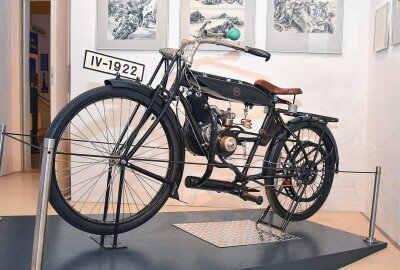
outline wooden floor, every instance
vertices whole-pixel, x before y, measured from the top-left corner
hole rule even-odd
[[[0,216],[11,216],[32,215],[36,214],[37,195],[39,174],[36,171],[31,173],[18,173],[3,177],[0,177]],[[364,236],[368,233],[369,223],[361,213],[341,212],[319,212],[309,220],[314,222],[352,233]],[[388,248],[342,269],[400,269],[400,251],[389,242]],[[180,211],[205,211],[222,210],[222,208],[196,207],[185,206],[166,206],[161,210],[165,212]],[[377,239],[388,242],[388,240],[377,230],[376,235]],[[50,214],[56,214],[52,208],[49,211]]]

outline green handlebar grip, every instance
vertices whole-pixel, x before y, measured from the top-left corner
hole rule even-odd
[[[226,31],[226,38],[228,38],[234,41],[238,40],[240,38],[241,34],[240,30],[239,30],[236,28],[231,28],[230,30]]]

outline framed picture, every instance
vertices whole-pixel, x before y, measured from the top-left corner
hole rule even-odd
[[[325,53],[336,54],[341,54],[342,49],[343,31],[343,0],[268,0],[266,49],[270,51],[288,52]]]
[[[392,24],[391,22],[392,28],[392,45],[394,46],[400,44],[400,0],[393,0],[392,9]]]
[[[375,16],[374,40],[374,52],[378,52],[387,49],[389,45],[389,29],[388,25],[389,7],[389,3],[386,3],[386,4],[377,10]]]
[[[181,3],[181,39],[189,39],[193,36],[198,35],[199,29],[207,22],[211,22],[207,25],[206,29],[214,33],[222,33],[234,27],[240,30],[241,36],[237,42],[244,45],[250,46],[254,46],[255,40],[254,41],[255,5],[255,0],[183,0]],[[200,50],[228,50],[227,48],[209,44],[200,46]]]
[[[113,49],[136,50],[157,50],[167,46],[168,24],[168,0],[97,0],[97,24],[96,49]]]

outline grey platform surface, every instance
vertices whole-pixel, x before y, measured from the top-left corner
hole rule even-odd
[[[261,215],[261,210],[243,210],[235,211],[159,213],[151,220],[135,230],[121,235],[120,240],[128,245],[128,249],[107,251],[100,247],[85,233],[74,228],[57,216],[49,216],[45,244],[43,269],[60,270],[69,270],[74,269],[85,270],[94,269],[98,270],[113,269],[188,269],[192,270],[199,269],[336,269],[374,253],[386,247],[387,243],[380,243],[370,246],[362,241],[363,237],[330,228],[307,221],[290,224],[287,232],[300,238],[300,240],[226,248],[218,248],[177,228],[173,224],[181,223],[198,222],[245,220],[255,220]],[[26,270],[30,268],[34,223],[34,216],[26,217],[4,217],[0,225],[0,269]]]

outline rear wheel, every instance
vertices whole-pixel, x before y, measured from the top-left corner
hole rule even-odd
[[[306,219],[310,217],[320,209],[328,196],[333,182],[335,166],[335,144],[329,136],[330,132],[326,126],[320,123],[312,121],[305,121],[289,125],[290,132],[285,131],[279,134],[277,139],[266,158],[267,162],[263,165],[268,168],[264,173],[272,175],[280,175],[281,178],[270,179],[266,180],[266,192],[269,202],[275,213],[284,218],[288,217],[289,213],[297,200],[298,204],[291,218],[292,221],[298,221]],[[297,173],[296,177],[289,176]]]
[[[114,230],[119,184],[123,180],[119,233],[128,231],[144,223],[160,210],[170,195],[173,185],[182,175],[181,163],[182,159],[181,143],[173,122],[167,113],[131,159],[127,162],[141,168],[141,172],[125,167],[124,174],[121,178],[122,171],[120,155],[126,147],[124,143],[128,137],[136,128],[150,102],[149,97],[139,91],[120,88],[113,88],[106,86],[89,91],[77,97],[60,112],[49,129],[47,136],[56,140],[56,149],[50,197],[50,202],[60,216],[72,225],[81,230],[94,234],[113,234]],[[157,103],[152,113],[140,130],[134,142],[129,148],[132,149],[157,117],[162,108]],[[169,183],[161,182],[153,177],[155,174]],[[118,147],[122,151],[115,151]]]

